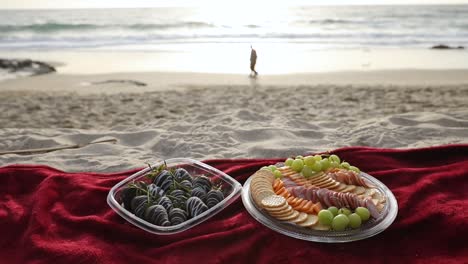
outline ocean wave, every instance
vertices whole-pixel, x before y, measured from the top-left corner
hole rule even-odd
[[[328,18],[326,19],[308,20],[308,24],[320,24],[324,25],[329,24],[366,24],[370,22],[362,20],[357,20],[339,19],[334,19]]]
[[[106,36],[86,35],[67,37],[51,37],[40,36],[32,38],[12,38],[6,39],[0,36],[0,49],[39,49],[43,50],[52,49],[103,48],[108,47],[129,46],[154,46],[160,44],[219,43],[252,43],[252,39],[258,42],[293,43],[306,43],[312,45],[322,45],[342,47],[359,47],[363,46],[376,47],[428,47],[440,43],[455,43],[453,45],[468,46],[468,35],[465,39],[455,38],[452,36],[439,36],[427,35],[399,37],[393,37],[383,34],[378,35],[344,34],[335,35],[317,34],[288,34],[284,33],[268,34],[248,34],[228,35],[218,34],[214,35],[204,34],[189,35],[175,34],[153,34],[155,33],[136,36],[122,36],[116,35]]]
[[[400,32],[356,32],[350,31],[328,32],[313,33],[301,32],[256,32],[252,31],[244,33],[240,33],[236,31],[231,32],[222,30],[217,30],[213,31],[208,31],[200,32],[196,31],[176,32],[141,32],[137,31],[117,32],[106,32],[106,34],[89,35],[85,33],[77,34],[59,34],[49,35],[39,34],[35,35],[27,34],[6,34],[0,35],[0,41],[4,43],[6,42],[45,41],[43,42],[58,40],[82,41],[103,38],[117,41],[123,39],[148,40],[195,39],[204,38],[208,38],[221,40],[226,39],[250,38],[261,39],[322,39],[326,40],[340,38],[352,40],[366,40],[364,39],[374,40],[378,39],[392,41],[403,41],[423,39],[428,40],[460,39],[458,40],[468,41],[468,33],[458,33],[454,35],[450,33],[440,32],[432,33],[420,32],[416,33]]]
[[[210,23],[200,22],[195,21],[192,21],[188,22],[173,23],[163,24],[139,24],[123,25],[119,25],[119,27],[133,29],[160,29],[181,28],[209,28],[214,27],[214,25]]]
[[[97,24],[75,23],[77,24],[58,23],[50,22],[37,24],[17,25],[0,25],[0,32],[11,33],[28,31],[42,33],[50,33],[58,31],[80,31],[117,29],[144,30],[158,29],[185,28],[209,28],[214,26],[208,23],[195,21],[189,21],[187,22],[154,24],[148,23],[124,24],[105,24],[101,25]]]

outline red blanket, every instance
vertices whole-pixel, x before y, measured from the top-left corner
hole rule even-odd
[[[110,187],[136,171],[108,174],[86,173],[68,173],[44,166],[13,165],[0,168],[0,263],[187,263],[191,262],[210,263],[388,263],[468,263],[468,145],[451,145],[431,148],[404,150],[380,149],[358,147],[339,149],[333,152],[379,179],[393,191],[399,203],[399,212],[396,220],[387,230],[371,238],[350,243],[338,244],[326,244],[297,240],[272,231],[254,220],[245,209],[240,198],[216,216],[192,229],[175,235],[161,236],[148,233],[128,223],[109,208],[105,200]],[[242,183],[261,166],[272,164],[278,160],[238,159],[234,160],[210,160],[206,162],[226,172]]]

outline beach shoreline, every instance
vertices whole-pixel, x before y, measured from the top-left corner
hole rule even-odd
[[[349,86],[363,85],[370,86],[448,86],[468,85],[468,69],[446,70],[399,69],[400,70],[350,71],[341,71],[316,73],[270,74],[265,75],[261,74],[255,78],[246,74],[213,73],[175,72],[125,72],[102,74],[69,74],[55,73],[4,80],[0,84],[0,93],[37,92],[55,94],[71,93],[82,94],[101,94],[134,93],[175,90],[183,90],[192,88],[226,86],[246,86],[253,87],[264,86],[288,88],[302,86],[332,85]]]
[[[29,59],[46,62],[55,67],[60,74],[72,75],[87,74],[137,73],[146,72],[217,74],[249,74],[249,64],[250,46],[244,43],[224,43],[220,44],[206,43],[190,44],[160,44],[152,46],[150,50],[119,47],[96,49],[58,50],[54,49],[50,50],[0,50],[0,58],[13,59]],[[366,47],[349,49],[337,48],[320,49],[312,45],[298,43],[292,44],[262,43],[254,45],[258,55],[256,68],[261,75],[315,74],[341,72],[362,72],[416,70],[457,70],[468,69],[468,50],[434,50],[429,47],[421,48],[376,48]]]

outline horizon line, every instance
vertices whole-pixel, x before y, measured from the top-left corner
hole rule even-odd
[[[5,8],[0,8],[0,10],[62,10],[85,9],[129,9],[152,8],[192,8],[203,7],[206,5],[163,5],[159,6],[122,6],[106,7],[102,6],[86,7],[27,7]],[[286,7],[338,7],[361,6],[418,6],[447,6],[464,5],[468,5],[468,3],[406,3],[384,4],[346,4],[335,4],[331,3],[329,4],[301,4],[283,5]]]

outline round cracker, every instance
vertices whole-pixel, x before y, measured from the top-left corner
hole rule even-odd
[[[261,182],[263,183],[259,183],[252,185],[251,186],[251,190],[253,190],[261,188],[265,188],[271,190],[273,190],[273,186],[271,184],[265,183]]]
[[[279,213],[279,212],[287,210],[290,206],[287,202],[286,205],[285,203],[282,207],[272,208],[264,208],[270,213]]]
[[[295,210],[293,210],[289,215],[278,217],[274,217],[277,218],[279,220],[284,221],[288,221],[295,218],[299,215],[299,212]]]
[[[298,216],[295,218],[288,221],[294,223],[299,223],[304,222],[307,218],[307,213],[301,212],[300,212]]]
[[[261,202],[262,206],[266,208],[279,207],[283,206],[286,202],[286,200],[283,196],[277,195],[272,195],[262,199]]]
[[[306,227],[310,227],[316,225],[318,222],[318,216],[313,214],[307,214],[307,217],[305,221],[296,224],[300,225],[298,226]]]
[[[329,182],[322,184],[321,188],[324,188],[329,189],[338,185],[339,185],[339,183],[333,180],[330,180]]]
[[[293,208],[292,207],[288,205],[289,206],[285,207],[287,208],[280,211],[274,212],[275,211],[270,211],[267,209],[266,209],[269,213],[271,215],[277,217],[285,216],[290,214],[293,210]]]
[[[323,174],[325,175],[320,176],[320,178],[312,179],[310,181],[311,184],[316,185],[323,185],[328,183],[334,180],[329,177],[330,176]]]
[[[258,206],[263,207],[261,201],[267,197],[275,195],[276,194],[272,191],[264,190],[265,191],[261,191],[254,194],[255,193],[252,193],[252,197],[254,201],[255,201]]]
[[[255,178],[262,178],[269,181],[269,182],[273,183],[275,177],[272,171],[264,169],[262,169],[258,171],[252,176]]]
[[[330,189],[330,190],[338,192],[338,191],[335,189],[339,187],[341,183],[337,181],[334,181],[333,185],[329,186],[328,189]]]

